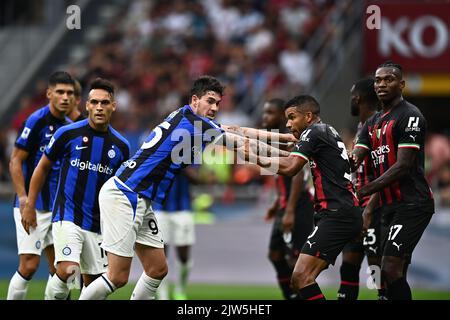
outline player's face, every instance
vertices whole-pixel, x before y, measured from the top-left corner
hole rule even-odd
[[[73,104],[75,99],[74,94],[74,86],[70,84],[57,84],[54,86],[50,86],[47,90],[47,97],[49,100],[51,107],[56,109],[56,111],[65,115],[71,112]]]
[[[396,68],[390,67],[383,67],[376,70],[375,76],[374,89],[380,101],[387,102],[393,100],[401,95],[405,85],[405,81],[401,79],[400,73]]]
[[[287,123],[286,126],[297,139],[299,139],[302,133],[309,125],[311,121],[312,117],[312,112],[302,112],[295,107],[291,107],[285,110],[285,115],[287,119]]]
[[[279,111],[276,106],[273,105],[267,102],[266,101],[263,108],[262,123],[263,128],[268,129],[274,129],[279,128],[282,123],[284,120],[284,114]]]
[[[219,93],[212,91],[207,91],[200,99],[195,95],[192,96],[192,108],[195,113],[200,116],[208,118],[212,120],[216,117],[222,97]]]
[[[360,98],[355,91],[355,86],[353,85],[350,92],[351,95],[350,96],[351,115],[354,116],[359,116],[359,111],[360,113],[359,106],[359,102]]]
[[[93,89],[89,94],[88,102],[87,100],[86,105],[86,109],[89,114],[89,120],[96,126],[103,126],[109,124],[112,114],[115,111],[116,105],[111,96],[107,91],[100,89]]]

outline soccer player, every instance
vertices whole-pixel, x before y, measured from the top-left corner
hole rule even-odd
[[[359,291],[359,274],[364,255],[366,253],[369,266],[381,266],[381,249],[380,245],[381,233],[381,216],[380,209],[377,205],[376,211],[373,214],[373,218],[365,236],[350,242],[343,248],[342,263],[340,270],[341,282],[338,294],[338,300],[357,300]],[[351,108],[351,115],[360,117],[356,136],[357,137],[366,121],[377,111],[379,104],[374,88],[374,80],[371,78],[365,78],[356,82],[352,87],[350,92],[351,96],[350,104]],[[366,157],[360,165],[353,178],[357,190],[358,190],[373,179],[373,175],[370,158]],[[365,209],[371,196],[365,196],[361,204],[361,209]],[[385,299],[384,289],[379,288],[378,293],[379,299]]]
[[[389,61],[380,65],[376,70],[374,88],[383,109],[367,120],[360,133],[352,161],[356,169],[369,154],[371,158],[375,175],[375,179],[356,191],[359,199],[372,195],[379,197],[383,208],[382,224],[386,227],[386,235],[383,240],[382,274],[387,285],[387,299],[402,300],[411,300],[411,290],[407,281],[406,273],[414,249],[431,219],[434,212],[434,202],[431,190],[424,176],[424,142],[426,131],[426,121],[419,109],[404,99],[402,94],[405,84],[402,74],[402,66]],[[371,212],[364,212],[364,225],[366,228],[372,218]]]
[[[108,271],[82,291],[80,299],[104,299],[115,290],[125,285],[128,280],[132,258],[135,250],[141,262],[144,270],[134,289],[131,299],[154,299],[157,288],[167,273],[167,268],[163,238],[151,205],[152,201],[163,205],[174,178],[187,165],[200,162],[202,151],[208,143],[222,140],[228,147],[235,149],[244,146],[245,140],[234,134],[226,134],[224,139],[224,130],[213,121],[218,111],[224,88],[218,80],[209,76],[202,76],[195,81],[191,90],[190,104],[173,112],[160,124],[151,133],[134,156],[120,167],[115,176],[109,179],[102,188],[99,195],[103,239],[102,246],[108,253]],[[266,150],[269,154],[284,153],[278,149],[258,144],[252,146]],[[253,145],[248,141],[245,145]],[[231,139],[232,145],[226,139]],[[234,147],[235,142],[240,144]]]
[[[301,250],[313,228],[313,205],[310,199],[310,195],[306,188],[307,175],[303,169],[292,178],[285,176],[277,175],[276,182],[278,195],[275,201],[271,207],[267,212],[265,219],[268,220],[274,218],[270,239],[268,257],[275,269],[278,283],[285,299],[293,299],[297,296],[292,290],[290,283],[292,273],[295,262]],[[281,99],[271,99],[264,104],[263,111],[263,118],[262,127],[269,130],[277,130],[284,133],[286,130],[286,119],[284,113],[284,101]]]
[[[80,121],[85,119],[84,115],[83,115],[79,109],[80,103],[81,103],[82,93],[82,88],[80,83],[78,80],[74,79],[74,84],[75,82],[74,89],[74,105],[72,106],[72,110],[68,116],[71,120],[75,122]]]
[[[302,249],[295,266],[291,280],[294,291],[298,291],[300,299],[311,300],[325,299],[316,281],[317,276],[330,264],[334,264],[336,258],[348,242],[360,234],[362,227],[362,217],[354,191],[350,171],[350,164],[345,146],[336,130],[320,120],[320,107],[318,103],[311,95],[299,95],[288,101],[285,106],[285,113],[288,120],[287,126],[296,138],[300,139],[289,157],[267,157],[257,156],[257,164],[264,168],[272,168],[278,166],[276,173],[289,176],[294,176],[309,162],[313,178],[315,190],[315,227]],[[247,158],[255,155],[246,147],[245,152]]]
[[[54,73],[50,76],[46,95],[49,100],[49,104],[39,109],[29,116],[25,122],[22,130],[16,140],[10,161],[10,172],[16,193],[14,211],[19,259],[19,268],[10,281],[7,298],[9,300],[21,300],[25,299],[29,282],[38,268],[42,250],[46,254],[50,276],[55,272],[54,261],[53,241],[51,231],[52,207],[57,185],[60,166],[56,164],[52,167],[40,193],[37,196],[36,203],[37,217],[32,223],[32,229],[26,231],[21,222],[23,212],[27,199],[31,176],[53,134],[61,127],[70,121],[66,116],[71,110],[74,98],[74,80],[68,73],[59,71]]]
[[[196,175],[192,168],[188,167],[181,172],[175,179],[165,202],[163,206],[155,202],[153,208],[155,211],[157,220],[164,236],[165,246],[165,253],[167,256],[168,245],[175,245],[178,265],[177,271],[178,271],[175,288],[173,295],[174,300],[187,300],[186,290],[189,274],[193,264],[191,257],[191,248],[195,241],[195,223],[191,205],[190,188],[190,181],[196,181]],[[169,285],[165,277],[160,286],[158,292],[158,298],[161,300],[169,300]]]
[[[103,183],[112,176],[122,162],[129,158],[129,143],[120,134],[109,125],[112,114],[116,109],[113,84],[100,78],[92,82],[86,107],[89,115],[87,119],[65,126],[57,130],[34,172],[30,184],[29,194],[23,217],[25,228],[27,230],[31,220],[35,219],[36,212],[35,208],[37,196],[54,162],[61,161],[61,173],[56,198],[53,209],[53,233],[55,252],[56,273],[50,281],[46,293],[46,299],[66,299],[70,291],[67,281],[75,269],[80,270],[83,277],[83,282],[87,285],[106,270],[106,258],[100,246],[102,239],[100,233],[100,215],[98,203],[98,194]]]

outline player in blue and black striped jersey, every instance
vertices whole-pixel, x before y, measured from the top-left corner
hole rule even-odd
[[[99,198],[103,237],[102,248],[108,252],[108,271],[89,285],[82,293],[79,299],[104,299],[116,289],[127,284],[134,250],[141,261],[144,270],[132,294],[132,299],[154,299],[158,286],[168,271],[164,251],[164,242],[151,206],[152,202],[163,204],[175,177],[182,169],[190,164],[201,162],[201,153],[209,143],[219,141],[225,130],[213,121],[218,111],[224,88],[218,80],[209,76],[203,76],[196,80],[191,90],[190,104],[182,107],[172,113],[152,131],[136,154],[119,169],[114,177],[108,180],[100,191]],[[222,141],[226,141],[227,147],[235,150],[244,145],[245,138],[227,133]],[[272,150],[269,146],[258,145],[260,149]]]
[[[111,83],[102,79],[97,79],[92,83],[86,107],[89,114],[89,118],[61,128],[53,136],[32,176],[27,204],[23,214],[32,216],[35,212],[35,201],[49,171],[55,162],[61,161],[61,171],[56,198],[53,209],[53,229],[56,263],[56,273],[50,281],[46,291],[46,299],[66,299],[69,293],[68,280],[76,268],[80,268],[84,283],[88,284],[106,270],[106,258],[103,251],[99,246],[102,240],[100,233],[100,213],[98,201],[98,194],[103,183],[111,177],[123,161],[127,160],[129,156],[129,144],[118,132],[109,125],[111,116],[115,109],[114,89]]]
[[[53,241],[51,231],[51,212],[57,185],[60,166],[59,163],[55,163],[43,185],[41,192],[37,195],[36,204],[37,215],[31,223],[33,229],[27,232],[22,223],[23,212],[27,199],[31,176],[51,138],[58,128],[71,122],[66,116],[71,110],[74,98],[74,80],[67,72],[55,72],[50,76],[47,92],[49,104],[37,110],[27,118],[15,143],[10,162],[10,172],[16,193],[14,207],[14,211],[19,259],[19,268],[10,281],[7,300],[23,300],[26,295],[28,284],[39,265],[41,253],[44,249],[48,262],[50,275],[54,273],[54,260]]]

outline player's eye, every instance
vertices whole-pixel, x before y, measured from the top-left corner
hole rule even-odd
[[[90,104],[97,105],[99,101],[94,99],[91,99],[90,102]]]
[[[101,103],[103,105],[109,105],[111,102],[108,100],[102,100]]]

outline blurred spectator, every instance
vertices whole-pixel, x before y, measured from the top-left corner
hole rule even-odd
[[[441,167],[438,173],[437,182],[437,184],[439,192],[439,201],[438,205],[445,207],[450,207],[450,161],[441,166]]]

